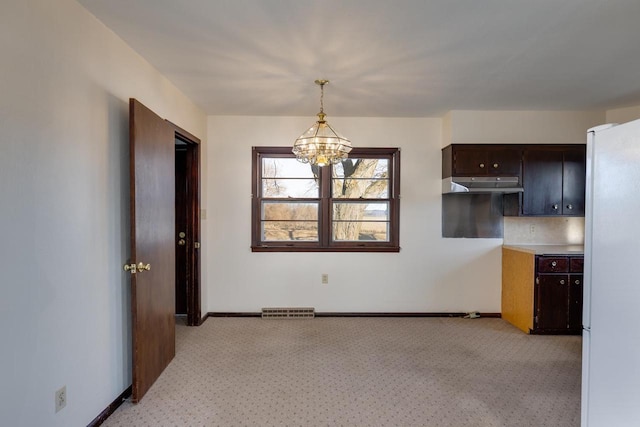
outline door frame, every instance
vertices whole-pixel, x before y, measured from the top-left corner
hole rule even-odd
[[[188,188],[186,197],[188,201],[187,206],[187,234],[189,243],[187,247],[187,287],[186,291],[187,307],[187,326],[198,326],[202,323],[201,310],[201,262],[200,247],[201,243],[200,208],[200,179],[201,175],[200,158],[200,146],[201,140],[192,134],[171,122],[166,120],[174,129],[175,137],[185,143],[187,148],[187,176]]]

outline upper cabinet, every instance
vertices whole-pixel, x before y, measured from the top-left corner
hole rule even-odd
[[[452,144],[442,150],[443,160],[443,167],[442,174],[443,178],[454,176],[520,176],[521,170],[521,159],[522,151],[521,146],[499,145],[461,144]]]
[[[585,145],[577,145],[563,146],[551,145],[547,146],[533,145],[524,148],[523,163],[523,186],[525,191],[522,196],[522,208],[521,215],[530,216],[555,216],[559,215],[574,216],[584,216],[585,194],[586,168]]]

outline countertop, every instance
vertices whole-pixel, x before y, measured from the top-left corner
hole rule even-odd
[[[578,256],[584,254],[584,245],[503,245],[503,248],[524,252],[531,253],[535,255],[574,255]]]

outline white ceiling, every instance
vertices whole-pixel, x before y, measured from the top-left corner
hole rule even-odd
[[[640,103],[640,0],[203,0],[77,0],[130,45],[210,115],[245,115],[308,116],[319,110],[319,88],[312,82],[320,77],[332,81],[325,89],[325,111],[330,116],[433,117],[453,109],[508,110],[575,110],[611,108]]]

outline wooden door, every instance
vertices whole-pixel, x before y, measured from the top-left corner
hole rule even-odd
[[[467,176],[480,176],[487,175],[488,171],[488,154],[487,149],[481,146],[477,148],[454,148],[454,175]]]
[[[564,153],[563,176],[563,204],[562,209],[564,215],[571,215],[584,216],[585,210],[585,195],[586,173],[586,151],[585,146],[576,146],[578,147],[569,149]]]
[[[543,331],[546,330],[556,330],[554,331],[566,330],[568,326],[568,310],[569,296],[568,275],[540,275],[537,287],[536,304],[536,308],[537,320],[536,329]]]
[[[175,245],[174,235],[175,219],[174,200],[175,196],[174,161],[174,130],[170,125],[135,99],[130,99],[130,202],[131,224],[131,263],[138,265],[137,272],[131,276],[132,331],[133,347],[133,373],[132,400],[137,403],[144,395],[174,357],[175,353],[175,320],[174,316]]]
[[[525,190],[523,194],[523,208],[522,213],[525,215],[562,215],[562,207],[563,154],[562,151],[529,149],[525,150],[523,162],[523,184]]]
[[[175,314],[184,315],[188,314],[187,303],[187,285],[189,278],[189,273],[187,252],[188,234],[188,204],[187,157],[187,145],[176,145],[175,154],[175,184],[176,182],[175,203],[176,221],[175,225],[176,263],[175,286]]]
[[[578,333],[580,333],[582,329],[583,299],[583,274],[570,274],[569,279],[569,329]]]

